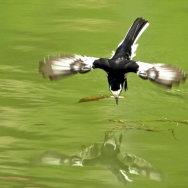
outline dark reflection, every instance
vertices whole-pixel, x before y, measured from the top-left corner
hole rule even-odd
[[[110,134],[106,133],[105,136],[104,141],[102,145],[95,143],[89,147],[82,146],[79,153],[75,155],[69,156],[54,152],[44,152],[39,158],[39,162],[45,164],[61,165],[72,166],[88,166],[103,165],[114,174],[116,178],[124,184],[128,183],[134,181],[127,176],[130,174],[141,175],[157,181],[162,181],[163,177],[161,173],[148,162],[145,160],[134,155],[128,154],[127,153],[123,154],[120,149],[121,144],[122,142],[123,136],[121,133],[117,140],[114,134]]]

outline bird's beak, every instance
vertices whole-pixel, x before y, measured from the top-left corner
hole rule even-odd
[[[118,104],[118,99],[122,89],[121,85],[120,84],[120,89],[115,91],[111,90],[111,86],[110,89],[110,90],[114,97],[116,101],[117,106]]]
[[[115,97],[116,103],[118,106],[118,97]]]
[[[118,100],[121,90],[117,90],[119,91],[111,91],[116,101],[117,106],[118,104]]]

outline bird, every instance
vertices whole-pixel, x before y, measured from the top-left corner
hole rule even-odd
[[[44,78],[48,78],[51,80],[56,80],[77,74],[78,73],[82,74],[87,73],[94,69],[101,69],[107,73],[107,78],[109,89],[115,99],[117,105],[118,103],[118,99],[124,87],[125,92],[128,89],[127,78],[128,73],[134,73],[144,80],[149,80],[154,83],[166,87],[167,89],[171,89],[173,85],[178,85],[186,80],[187,74],[176,66],[166,64],[156,63],[155,64],[139,61],[132,60],[136,55],[136,51],[138,46],[137,41],[149,25],[148,21],[141,17],[138,17],[133,23],[126,34],[122,41],[118,44],[117,49],[113,51],[110,58],[101,58],[75,54],[69,55],[64,54],[57,56],[44,58],[43,60],[39,62],[39,71],[43,76]]]
[[[127,184],[133,182],[132,177],[130,180],[129,175],[134,175],[143,176],[156,181],[164,181],[164,176],[161,171],[157,169],[144,159],[134,155],[128,153],[124,153],[121,149],[123,145],[122,144],[123,136],[122,132],[119,136],[115,136],[115,132],[111,132],[107,131],[104,136],[104,141],[101,143],[95,143],[87,147],[84,145],[81,146],[81,150],[77,151],[74,155],[69,155],[62,153],[54,151],[46,151],[42,153],[39,157],[36,157],[33,162],[44,164],[53,165],[59,165],[73,167],[75,166],[80,167],[93,167],[98,165],[103,166],[113,174],[117,180],[123,184]]]

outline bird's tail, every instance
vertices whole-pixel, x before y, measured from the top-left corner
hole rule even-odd
[[[136,52],[138,45],[139,44],[135,44],[136,42],[144,31],[149,25],[148,21],[143,19],[144,18],[137,18],[131,26],[124,38],[119,44],[116,50],[117,51],[113,53],[111,58],[114,59],[123,58],[128,59],[132,59],[136,55],[135,51]]]

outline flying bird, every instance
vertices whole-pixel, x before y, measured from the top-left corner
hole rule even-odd
[[[142,18],[137,18],[131,26],[124,38],[119,44],[115,52],[113,52],[111,58],[104,58],[90,57],[82,55],[61,55],[53,57],[48,57],[39,63],[39,72],[43,74],[43,77],[47,77],[51,80],[55,80],[79,73],[86,73],[94,69],[98,68],[104,70],[107,74],[108,83],[110,92],[112,93],[116,101],[116,104],[118,104],[118,99],[124,87],[125,92],[128,88],[127,83],[127,73],[131,72],[136,74],[140,77],[145,80],[149,80],[159,85],[165,86],[165,87],[170,89],[175,83],[177,85],[181,82],[186,80],[186,74],[181,70],[177,67],[171,65],[163,64],[154,64],[138,61],[131,60],[136,56],[136,51],[138,46],[137,41],[141,35],[149,25],[148,21]]]

